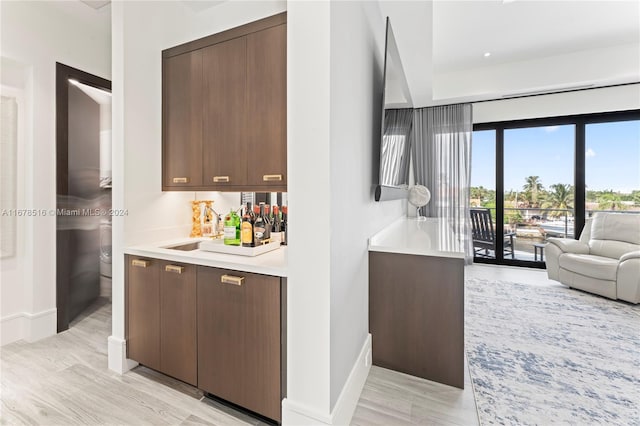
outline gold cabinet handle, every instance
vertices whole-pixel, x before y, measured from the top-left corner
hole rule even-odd
[[[282,181],[282,177],[283,178],[281,174],[276,174],[278,175],[273,174],[275,175],[263,175],[263,181]]]
[[[229,182],[230,180],[229,176],[214,176],[213,178],[213,182]]]
[[[134,259],[133,261],[132,259],[131,265],[137,267],[141,267],[145,268],[149,266],[151,263],[150,261],[146,260]]]
[[[189,181],[188,177],[174,177],[172,180],[173,183],[188,183]]]
[[[241,286],[245,278],[231,275],[222,275],[221,278],[221,283],[231,284],[239,286]]]
[[[184,267],[180,266],[172,265],[166,265],[165,267],[165,271],[168,272],[180,274],[184,271]]]

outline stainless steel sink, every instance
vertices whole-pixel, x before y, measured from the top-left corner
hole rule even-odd
[[[192,242],[194,243],[190,243],[173,246],[165,247],[167,249],[185,251],[191,251],[196,250],[200,247],[198,242]]]

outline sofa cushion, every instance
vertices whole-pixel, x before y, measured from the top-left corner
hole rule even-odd
[[[559,257],[559,266],[562,268],[578,274],[604,280],[615,281],[616,279],[617,268],[619,263],[617,259],[592,255],[565,253]]]
[[[594,216],[592,221],[590,238],[593,240],[613,240],[638,245],[640,245],[640,215],[635,214],[611,213],[604,214],[599,213]]]
[[[618,259],[627,252],[638,250],[640,249],[640,215],[634,214],[608,213],[597,213],[591,221],[589,247],[590,245],[590,254]]]
[[[640,250],[640,245],[632,244],[627,242],[611,240],[594,240],[592,239],[589,244],[590,250],[589,249],[590,254],[614,259],[618,259],[625,254],[633,251]]]

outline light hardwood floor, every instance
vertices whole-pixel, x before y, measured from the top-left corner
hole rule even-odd
[[[105,301],[99,301],[65,332],[33,343],[19,341],[2,347],[0,356],[1,400],[0,423],[8,425],[26,424],[37,425],[77,425],[81,424],[140,425],[144,424],[155,425],[167,424],[178,425],[259,425],[259,421],[203,397],[201,392],[193,387],[143,367],[138,367],[123,376],[107,370],[107,339],[111,329],[111,305]]]
[[[190,386],[141,366],[122,376],[107,370],[107,339],[111,329],[111,304],[101,300],[73,323],[68,331],[34,343],[16,342],[0,348],[0,385],[1,399],[0,424],[72,425],[77,424],[115,424],[234,425],[261,424],[256,420],[203,397],[201,392]],[[352,425],[397,425],[416,424],[439,425],[476,425],[478,421],[473,393],[466,368],[465,389],[461,390],[374,366],[367,380],[352,421]],[[466,269],[467,278],[508,279],[516,273],[519,281],[527,280],[543,283],[546,278],[544,271],[499,269],[495,267],[475,265]]]

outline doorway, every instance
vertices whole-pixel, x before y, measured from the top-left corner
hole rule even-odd
[[[99,297],[110,298],[111,264],[111,217],[109,213],[111,206],[111,82],[77,69],[56,63],[56,193],[57,197],[56,206],[56,287],[57,331],[61,332],[69,328],[69,323],[94,303]]]

